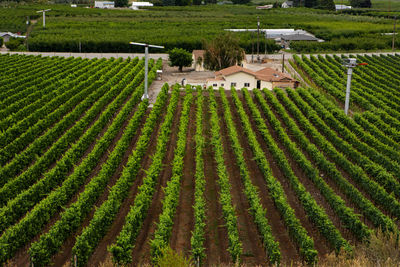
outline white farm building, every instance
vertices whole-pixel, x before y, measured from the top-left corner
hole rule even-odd
[[[285,88],[296,88],[299,82],[295,80],[288,75],[275,70],[270,68],[265,68],[255,72],[240,66],[232,66],[215,72],[215,78],[209,79],[207,81],[207,87],[211,86],[215,89],[222,87],[226,90],[230,90],[231,87],[241,88],[245,87],[251,90],[255,88],[261,89],[264,88],[271,90],[276,87]]]
[[[114,8],[115,4],[113,1],[95,1],[95,8],[100,8],[105,9],[110,8]]]
[[[153,6],[153,4],[149,2],[132,2],[132,4],[131,9],[136,10],[140,9],[138,8],[141,7],[149,7]]]

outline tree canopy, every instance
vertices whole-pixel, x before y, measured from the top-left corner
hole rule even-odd
[[[128,6],[129,3],[128,0],[115,0],[115,7],[124,7]]]
[[[175,48],[170,51],[169,52],[169,65],[171,66],[175,66],[179,67],[179,71],[182,71],[183,67],[187,67],[191,66],[192,62],[193,62],[192,55],[191,53],[181,48]]]
[[[367,8],[371,8],[372,4],[371,5],[371,0],[350,0],[350,5],[353,7]]]
[[[218,70],[232,66],[241,63],[244,57],[244,50],[240,47],[238,39],[231,33],[226,33],[221,35],[220,35],[213,40],[204,44],[205,49],[204,58],[204,65],[206,69],[213,70]]]

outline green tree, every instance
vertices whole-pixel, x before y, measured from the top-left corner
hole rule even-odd
[[[128,0],[115,0],[115,7],[127,7],[129,3]]]
[[[367,8],[371,8],[372,4],[371,5],[371,0],[350,0],[350,5],[353,7]]]
[[[232,66],[241,63],[244,57],[244,50],[240,47],[238,39],[231,33],[226,33],[221,35],[220,35],[213,40],[204,44],[205,48],[204,59],[204,65],[206,69],[213,70],[218,70]]]
[[[191,66],[192,62],[193,62],[192,55],[191,53],[181,48],[175,48],[170,51],[169,52],[169,65],[171,66],[175,66],[179,67],[179,71],[182,71],[183,67],[187,67]]]
[[[250,2],[250,0],[233,0],[231,1],[235,4],[246,4]]]

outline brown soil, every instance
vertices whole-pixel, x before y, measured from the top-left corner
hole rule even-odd
[[[279,211],[276,207],[273,200],[270,196],[267,185],[261,172],[255,160],[252,151],[245,135],[239,134],[239,138],[244,151],[244,155],[253,184],[258,187],[260,200],[262,205],[267,211],[266,215],[276,241],[278,241],[282,257],[282,263],[290,264],[292,262],[296,262],[300,260],[300,257],[297,250],[296,245],[291,239]],[[235,107],[231,104],[231,111],[238,133],[242,133],[243,133],[243,129]]]
[[[356,237],[346,228],[342,226],[340,218],[336,214],[320,191],[314,183],[310,180],[305,172],[301,168],[290,154],[288,150],[280,140],[276,132],[272,128],[265,116],[263,116],[267,126],[274,139],[276,143],[284,153],[295,175],[306,189],[316,201],[319,206],[324,209],[329,218],[333,223],[337,229],[341,232],[342,236],[347,240],[352,241],[356,240]],[[251,115],[251,113],[245,101],[243,101],[244,106],[249,118],[252,123],[253,128],[256,132],[257,127]],[[260,113],[263,114],[260,109]]]
[[[118,96],[119,95],[117,95],[108,102],[101,110],[96,116],[95,119],[91,121],[87,127],[86,127],[81,136],[76,139],[73,143],[69,144],[69,145],[65,151],[67,151],[71,148],[72,144],[76,143],[79,139],[89,128],[93,126],[93,124],[97,121],[100,116],[107,108]],[[80,120],[86,115],[88,110],[93,106],[91,105],[79,118],[78,120],[68,127],[66,131],[62,134],[50,145],[45,149],[41,155],[44,155],[52,146],[55,143],[61,138],[65,135],[66,132],[70,129]],[[33,160],[31,163],[20,172],[16,175],[16,177],[20,175],[24,172],[30,167],[36,163],[36,160]],[[55,166],[57,162],[64,154],[63,154],[47,168],[46,172],[50,171]],[[125,101],[124,104],[130,99],[130,95]],[[120,82],[117,82],[117,83],[112,86],[114,86]],[[53,127],[55,125],[53,125],[49,127]],[[119,108],[118,111],[120,110]]]
[[[174,150],[176,146],[177,138],[177,131],[179,124],[182,108],[182,98],[181,98],[177,107],[173,123],[171,127],[172,130],[170,138],[168,142],[165,156],[163,161],[164,167],[159,175],[158,181],[151,205],[135,243],[132,255],[134,265],[149,263],[151,262],[150,247],[150,243],[156,229],[156,222],[158,222],[159,216],[162,211],[162,199],[164,199],[164,188],[171,177],[172,173],[172,163],[174,156]],[[145,177],[145,170],[149,168],[151,161],[149,164],[143,167],[141,173],[139,173],[139,177]],[[133,203],[133,199],[127,204],[131,205]],[[122,229],[122,225],[118,228]]]
[[[287,110],[287,113],[304,133],[309,141],[316,146],[319,150],[325,157],[328,160],[333,163],[340,172],[344,178],[352,184],[362,195],[373,203],[374,203],[368,194],[366,194],[363,190],[361,186],[354,182],[349,174],[338,166],[335,162],[335,161],[330,158],[315,142],[313,138],[307,133],[304,131],[299,123],[291,113]],[[362,214],[362,212],[358,209],[356,205],[343,194],[338,186],[329,176],[324,174],[324,177],[328,177],[330,179],[325,179],[326,182],[334,189],[337,194],[341,196],[344,200],[347,200],[348,206],[354,208],[357,213]],[[372,225],[364,216],[364,221],[368,226],[372,226]],[[306,156],[310,159],[308,154],[306,153],[302,153]],[[389,215],[383,211],[383,210],[381,211],[385,213],[383,214]]]
[[[307,231],[310,236],[314,239],[315,248],[318,252],[319,256],[321,257],[329,253],[331,249],[327,246],[326,239],[322,237],[315,226],[311,222],[308,218],[306,213],[302,205],[299,205],[299,201],[289,182],[281,170],[278,163],[275,160],[273,156],[270,152],[267,146],[258,131],[255,131],[258,141],[260,145],[263,150],[268,161],[274,177],[280,182],[286,194],[287,199],[290,206],[294,209],[296,217],[299,219],[302,225]],[[267,124],[268,128],[270,126]]]
[[[244,187],[241,179],[240,170],[236,163],[236,159],[227,130],[227,126],[225,122],[224,115],[222,108],[222,104],[218,96],[219,108],[218,113],[220,120],[222,142],[223,142],[225,162],[230,180],[231,184],[231,189],[232,203],[235,207],[237,218],[240,241],[242,242],[243,254],[241,257],[243,263],[253,266],[258,265],[265,265],[267,258],[260,238],[257,238],[258,234],[256,225],[251,214],[249,213],[250,207],[244,192]]]
[[[91,177],[94,177],[100,170],[103,163],[107,160],[109,153],[115,146],[119,139],[123,133],[123,129],[127,126],[128,119],[121,128],[121,130],[114,139],[110,147],[106,152],[101,158],[99,162],[85,183],[85,184],[89,182]],[[15,254],[17,255],[13,257],[12,262],[15,262],[17,266],[29,266],[29,255],[28,251],[30,247],[30,244],[27,244]],[[38,241],[41,235],[47,233],[50,229],[60,218],[61,213],[57,213],[46,225],[41,233],[36,236],[31,242],[34,242]],[[82,162],[93,149],[95,145],[94,141],[90,146],[85,152],[83,156],[76,165],[77,167]],[[63,251],[58,254],[63,254],[65,250],[71,251],[73,245],[75,241],[75,236],[72,241],[68,241],[73,238],[70,237],[65,243],[71,242],[69,249],[66,249],[64,244],[61,251]],[[79,193],[83,191],[84,187],[83,185],[80,190],[69,202],[66,206],[67,207],[77,200]],[[102,137],[112,122],[111,120],[102,130],[99,134],[98,139]],[[115,114],[118,114],[122,107],[130,98],[129,96],[125,101],[121,108],[117,110]],[[94,121],[91,122],[91,126],[96,122],[99,117],[101,113],[99,113]],[[74,170],[72,169],[67,175],[67,177],[72,174]],[[134,115],[132,111],[129,118]],[[62,257],[66,259],[66,256]]]
[[[94,89],[86,96],[73,107],[66,112],[66,113],[47,128],[45,129],[36,136],[36,140],[45,134],[59,123],[63,118],[67,116],[74,111],[75,107],[77,106],[88,98],[89,96],[97,91],[97,89]],[[82,119],[87,112],[93,105],[90,105],[86,110],[82,112],[78,119],[72,122],[71,123],[62,133],[60,133],[58,137],[50,144],[48,146],[42,153],[38,154],[38,156],[42,156],[45,152],[46,153],[49,148],[56,142],[69,130],[77,123]],[[32,141],[32,142],[28,144],[18,152],[18,154],[23,153],[35,140]],[[5,165],[12,161],[14,158],[13,156]],[[50,114],[54,111],[52,111],[48,114]],[[34,161],[30,163],[30,164],[34,163]]]
[[[174,222],[171,234],[170,247],[176,251],[181,252],[188,257],[190,256],[191,242],[190,244],[191,233],[194,228],[194,212],[193,208],[194,202],[194,196],[195,182],[194,178],[195,174],[195,148],[196,146],[194,137],[196,132],[196,110],[194,101],[193,100],[189,117],[189,122],[188,126],[186,150],[185,152],[183,174],[181,184],[179,202],[175,215]]]
[[[214,155],[211,142],[210,129],[210,115],[208,111],[208,101],[204,100],[204,124],[205,141],[204,156],[205,176],[206,184],[205,188],[206,208],[207,206],[206,215],[205,240],[204,244],[206,257],[203,263],[207,266],[220,263],[227,264],[231,262],[231,258],[228,252],[228,236],[226,227],[223,219],[222,210],[218,197],[219,186],[217,184],[218,177],[216,171],[216,163],[214,159]]]
[[[54,256],[52,261],[54,266],[61,266],[67,262],[72,258],[72,249],[75,243],[76,237],[82,232],[83,228],[89,225],[90,221],[93,217],[95,210],[94,208],[86,218],[75,234],[72,235],[66,240],[59,253]],[[94,206],[99,207],[108,197],[109,191],[111,187],[115,184],[121,175],[123,170],[126,165],[129,158],[136,144],[136,142],[140,135],[141,131],[139,126],[138,131],[131,141],[129,146],[124,155],[120,164],[108,183],[106,189],[96,202]],[[109,156],[109,152],[113,150],[118,141],[123,135],[123,129],[125,129],[130,119],[133,115],[135,110],[133,110],[129,117],[121,128],[121,130],[116,137],[108,150],[102,157],[98,164],[92,172],[89,179],[86,181],[85,186],[82,186],[78,193],[72,198],[68,205],[69,206],[76,201],[79,195],[85,188],[86,184],[90,182],[91,178],[95,177],[101,169],[103,164],[105,163]],[[149,112],[147,110],[147,114],[142,118],[142,125]]]
[[[317,167],[317,166],[311,157],[307,152],[307,151],[303,149],[298,145],[298,147],[302,152],[303,154],[312,164],[319,172],[321,176],[324,180],[329,186],[338,196],[344,200],[346,204],[349,208],[353,209],[356,214],[360,214],[363,218],[362,219],[363,221],[368,227],[373,228],[373,224],[367,219],[362,215],[362,212],[356,204],[351,201],[351,199],[346,196],[341,190],[334,180],[326,173]],[[294,142],[297,143],[297,142],[296,138],[292,135],[290,133],[285,127],[285,124],[282,119],[276,112],[273,108],[272,110],[273,112],[277,118],[281,123],[290,139]],[[262,115],[263,113],[260,107],[260,111]],[[305,133],[306,137],[310,136]],[[290,116],[292,115],[288,113],[289,117]],[[295,123],[297,122],[294,119]],[[308,138],[310,141],[311,142],[310,138]],[[335,162],[329,161],[333,163]]]

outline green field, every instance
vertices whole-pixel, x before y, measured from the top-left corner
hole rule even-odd
[[[11,8],[0,8],[0,31],[27,31],[26,16],[37,19],[29,38],[29,50],[34,51],[66,51],[77,52],[81,42],[81,52],[141,52],[140,48],[128,45],[129,41],[148,42],[166,46],[167,50],[176,47],[180,47],[189,50],[202,48],[204,40],[210,39],[222,33],[228,28],[256,28],[257,16],[260,16],[261,28],[287,28],[304,29],[309,31],[327,42],[309,45],[301,43],[293,46],[296,52],[335,51],[391,49],[391,36],[381,36],[381,33],[391,32],[393,27],[392,20],[378,17],[345,15],[334,12],[301,8],[291,9],[256,10],[254,6],[219,5],[177,7],[154,7],[148,10],[135,11],[129,10],[105,10],[80,8],[74,8],[64,5],[39,6],[35,5],[17,5]],[[248,34],[240,34],[241,45],[250,53],[252,36]],[[35,11],[42,8],[51,8],[46,17],[46,29],[42,29],[42,21]],[[272,41],[269,46],[270,53],[273,49]],[[261,47],[263,53],[264,46],[262,42]]]

